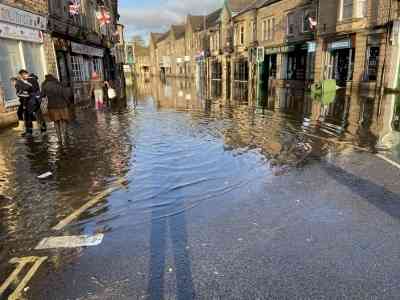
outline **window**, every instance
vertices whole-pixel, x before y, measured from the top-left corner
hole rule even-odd
[[[295,14],[293,13],[291,13],[287,15],[287,34],[290,35],[294,35],[295,31]]]
[[[31,73],[35,74],[39,78],[39,82],[43,82],[44,80],[44,75],[45,71],[43,67],[44,65],[42,62],[42,45],[40,44],[27,42],[23,42],[22,44],[24,56],[25,64],[25,68]]]
[[[84,64],[83,57],[81,56],[71,56],[72,70],[72,80],[75,81],[83,81],[84,79],[84,73],[83,68]]]
[[[99,78],[104,78],[103,73],[103,63],[101,58],[94,58],[93,61],[93,71],[94,71],[101,77]]]
[[[265,40],[263,41],[267,40],[267,21],[265,20],[263,20],[262,25],[262,40]]]
[[[376,81],[378,73],[379,57],[380,50],[379,46],[372,46],[368,48],[367,53],[367,61],[366,74],[365,79],[369,81]]]
[[[240,29],[240,44],[243,45],[244,43],[244,26],[241,26]]]
[[[275,25],[275,19],[273,18],[271,18],[267,20],[267,40],[272,40],[274,39]]]
[[[357,2],[356,13],[356,17],[358,18],[362,18],[367,16],[368,6],[368,0],[356,0]]]
[[[22,59],[20,55],[19,44],[17,41],[11,40],[6,40],[0,39],[0,84],[5,92],[5,100],[12,100],[17,98],[15,88],[11,85],[10,78],[16,76],[19,70],[23,68]]]
[[[353,0],[340,0],[342,1],[341,12],[341,19],[349,19],[353,17]]]

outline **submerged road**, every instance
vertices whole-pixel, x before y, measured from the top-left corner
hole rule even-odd
[[[245,103],[226,103],[201,99],[192,86],[180,82],[164,83],[152,82],[140,86],[139,101],[135,108],[131,102],[115,104],[104,112],[85,110],[77,111],[77,122],[71,125],[67,143],[62,146],[56,142],[53,130],[46,136],[37,135],[31,140],[21,138],[16,130],[0,132],[0,299],[66,300],[123,299],[398,299],[400,259],[400,169],[393,153],[385,152],[377,156],[371,122],[355,122],[359,128],[354,131],[352,119],[343,126],[339,111],[316,122],[312,112],[290,104],[290,98],[280,99],[280,106],[254,111]],[[36,177],[50,170],[54,175],[42,181]],[[296,111],[283,111],[286,105]]]

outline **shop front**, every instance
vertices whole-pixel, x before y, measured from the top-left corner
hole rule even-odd
[[[44,50],[44,31],[46,30],[47,20],[45,17],[1,4],[0,5],[1,12],[0,17],[0,87],[3,91],[5,104],[6,107],[13,106],[18,104],[16,93],[14,88],[11,83],[10,78],[17,76],[20,69],[25,69],[39,77],[40,82],[42,82],[47,71],[47,67],[46,58]]]
[[[89,94],[90,88],[90,82],[93,72],[96,72],[102,80],[106,80],[104,70],[103,62],[105,51],[103,48],[99,48],[66,40],[59,38],[53,38],[56,55],[59,76],[61,83],[65,86],[72,87],[75,102],[87,101],[90,96]]]
[[[349,38],[335,41],[328,44],[327,49],[328,51],[326,69],[326,79],[335,79],[338,86],[345,87],[348,81],[351,81],[353,78],[355,55],[355,50],[353,47],[353,40]]]

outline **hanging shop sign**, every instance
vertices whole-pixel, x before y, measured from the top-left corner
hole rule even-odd
[[[71,42],[71,50],[73,53],[80,54],[97,57],[103,57],[104,55],[104,49],[92,47],[87,45],[75,43],[76,42]]]
[[[47,26],[47,19],[40,15],[35,14],[19,9],[2,4],[0,4],[0,21],[9,23],[38,30],[46,30]]]
[[[43,35],[41,31],[25,27],[0,22],[0,38],[3,38],[12,39],[31,42],[38,43],[43,43]]]
[[[335,50],[344,49],[348,49],[352,47],[351,39],[344,39],[346,40],[342,40],[331,43],[328,46],[328,50],[332,51]]]

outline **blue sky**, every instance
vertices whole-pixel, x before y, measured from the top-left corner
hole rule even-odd
[[[162,32],[168,29],[170,24],[178,24],[184,21],[185,17],[188,13],[195,14],[201,14],[208,13],[222,5],[223,0],[119,0],[119,10],[121,17],[120,22],[125,25],[126,38],[129,39],[134,35],[140,34],[147,39],[149,32]]]

